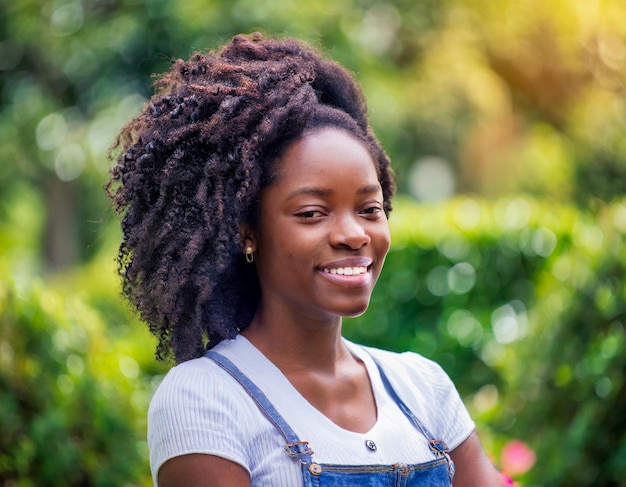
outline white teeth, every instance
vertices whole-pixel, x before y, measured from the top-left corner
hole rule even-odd
[[[358,275],[363,274],[367,272],[367,267],[361,266],[355,267],[333,268],[323,268],[323,272],[332,274],[345,275],[349,276],[352,275]]]

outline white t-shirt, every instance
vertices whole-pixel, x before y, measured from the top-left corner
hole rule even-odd
[[[300,465],[283,450],[285,440],[259,409],[242,387],[225,371],[206,356],[182,363],[168,372],[152,398],[148,414],[148,439],[152,474],[155,485],[159,468],[170,458],[191,453],[200,453],[216,455],[240,464],[250,472],[253,487],[293,487],[301,484]],[[258,386],[302,441],[308,441],[316,462],[353,465],[406,463],[413,464],[434,460],[426,439],[410,422],[386,391],[375,363],[362,347],[345,340],[350,351],[366,365],[377,406],[377,422],[368,433],[357,433],[340,428],[311,405],[291,384],[278,368],[244,337],[240,335],[235,339],[222,342],[213,349],[229,359]],[[474,429],[474,424],[447,374],[435,363],[415,353],[396,353],[367,348],[381,365],[396,392],[430,432],[453,449],[465,440]],[[373,440],[378,448],[374,452],[365,445],[366,440]]]

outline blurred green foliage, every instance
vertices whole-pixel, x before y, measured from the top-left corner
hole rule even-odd
[[[22,272],[0,280],[0,486],[18,486],[77,485],[110,486],[149,485],[145,416],[150,397],[156,384],[152,379],[165,370],[153,360],[153,342],[119,298],[112,263],[100,262],[55,281],[45,283],[38,277]],[[104,267],[110,272],[102,276]]]
[[[18,481],[18,485],[54,485],[62,478],[65,485],[88,485],[111,486],[122,485],[137,476],[137,466],[142,462],[135,444],[139,437],[128,414],[132,410],[131,397],[132,388],[119,372],[109,375],[96,370],[96,363],[105,360],[101,349],[103,321],[100,317],[78,300],[46,290],[40,285],[12,283],[2,289],[2,330],[0,334],[2,347],[0,383],[0,427],[3,433],[0,438],[0,481],[5,485],[12,485],[11,481]]]
[[[144,418],[150,394],[165,369],[152,358],[154,342],[119,297],[113,262],[119,231],[101,186],[107,178],[107,149],[118,131],[151,94],[151,74],[166,71],[172,59],[220,45],[236,33],[258,31],[306,39],[355,72],[368,97],[372,123],[394,162],[400,193],[391,220],[394,243],[367,315],[346,322],[346,335],[355,340],[395,350],[413,349],[438,360],[453,377],[478,423],[489,452],[496,456],[508,438],[525,440],[538,455],[536,467],[518,479],[525,485],[601,486],[624,485],[626,462],[624,295],[626,205],[622,199],[626,183],[626,98],[626,4],[620,0],[573,2],[566,0],[360,0],[301,2],[293,0],[184,1],[150,0],[0,0],[0,207],[0,485],[118,485],[148,485]]]

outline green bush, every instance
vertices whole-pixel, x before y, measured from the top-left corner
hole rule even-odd
[[[11,279],[0,282],[0,473],[0,486],[88,485],[99,486],[146,485],[147,473],[145,436],[145,411],[149,397],[149,377],[142,381],[140,365],[123,341],[114,339],[107,329],[103,316],[78,295],[58,293],[38,280]]]
[[[495,424],[518,434],[523,434],[533,444],[541,462],[531,479],[544,485],[563,485],[606,486],[623,485],[626,477],[626,391],[624,385],[626,362],[624,324],[626,320],[626,290],[624,283],[626,268],[624,237],[626,233],[626,205],[622,202],[600,209],[593,221],[578,219],[572,222],[571,229],[564,243],[548,262],[546,268],[535,280],[538,298],[534,307],[529,336],[514,349],[514,358],[506,363],[507,388],[502,408]]]

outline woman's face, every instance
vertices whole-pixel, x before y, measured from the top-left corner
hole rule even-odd
[[[264,310],[273,310],[301,317],[306,316],[318,320],[327,320],[339,316],[357,316],[366,310],[375,283],[379,275],[390,244],[390,235],[387,220],[383,208],[383,196],[374,161],[366,147],[357,139],[340,130],[325,128],[306,135],[292,144],[277,162],[277,176],[275,181],[263,191],[261,199],[260,224],[254,233],[255,258],[261,289],[261,304]]]

